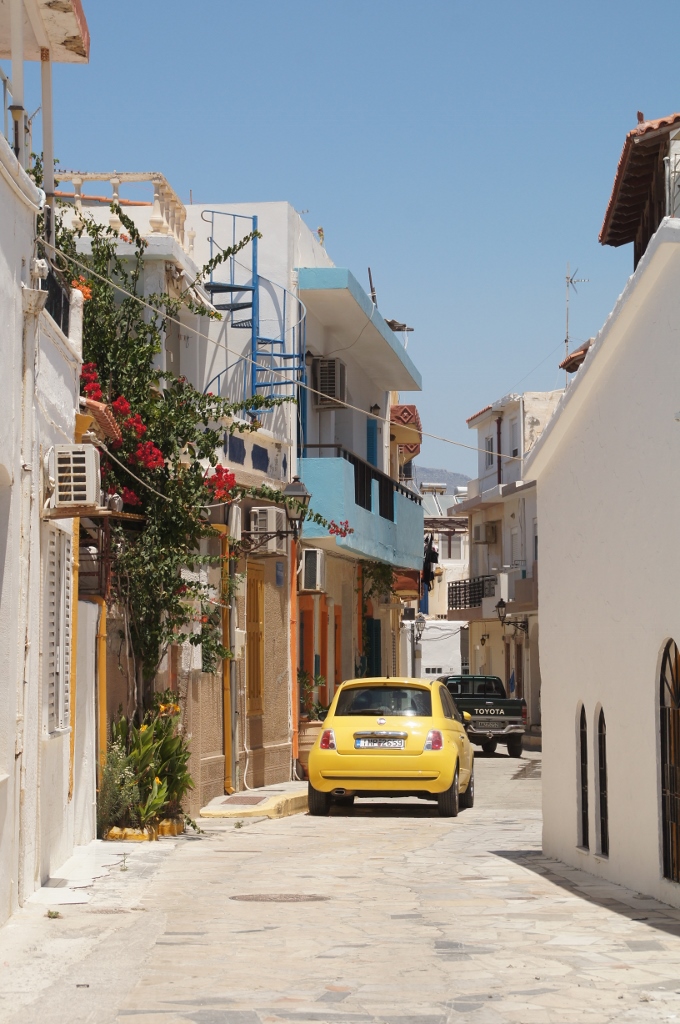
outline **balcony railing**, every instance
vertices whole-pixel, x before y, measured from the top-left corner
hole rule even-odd
[[[342,458],[352,464],[354,470],[355,504],[372,512],[372,484],[374,480],[378,483],[378,512],[381,517],[394,522],[394,496],[396,491],[420,506],[422,503],[420,496],[376,468],[352,452],[339,445],[333,444],[304,444],[304,450],[320,450],[320,457],[335,458]]]
[[[496,575],[487,575],[468,579],[450,582],[448,586],[448,607],[450,611],[481,606],[483,598],[495,596],[495,590],[497,579]]]
[[[63,277],[50,266],[48,275],[45,283],[48,295],[45,306],[46,310],[64,334],[68,336],[69,328],[70,291]]]

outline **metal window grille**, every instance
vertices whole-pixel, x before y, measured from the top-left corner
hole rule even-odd
[[[604,714],[601,709],[598,719],[598,774],[599,796],[599,827],[600,853],[606,857],[609,853],[608,806],[607,776],[606,741],[606,724]]]
[[[481,607],[483,597],[493,597],[495,593],[496,575],[486,575],[470,579],[448,582],[448,610],[455,610],[476,607]]]
[[[580,844],[584,849],[589,849],[589,824],[588,801],[588,765],[587,742],[587,725],[585,708],[581,706],[579,730],[580,740],[580,823],[581,827]]]

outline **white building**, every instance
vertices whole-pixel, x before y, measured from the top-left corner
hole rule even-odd
[[[469,565],[469,538],[467,530],[467,517],[456,514],[458,504],[466,497],[467,487],[457,487],[454,493],[448,493],[445,484],[434,482],[422,482],[419,487],[423,502],[425,540],[432,539],[438,558],[430,590],[422,594],[421,609],[426,618],[418,650],[420,675],[425,678],[445,674],[458,674],[469,670],[468,626],[466,621],[452,623],[447,622],[449,584],[467,577]]]
[[[71,854],[74,844],[94,838],[94,692],[75,688],[76,662],[72,636],[78,608],[72,599],[72,519],[48,519],[44,513],[46,490],[43,459],[55,444],[73,444],[76,427],[82,332],[82,297],[36,260],[37,219],[46,198],[26,173],[31,144],[23,89],[24,59],[42,62],[42,146],[45,156],[45,184],[48,207],[53,189],[51,130],[51,61],[86,62],[90,43],[79,0],[55,4],[42,0],[27,3],[0,4],[0,59],[11,57],[11,77],[3,71],[5,104],[12,104],[15,120],[4,111],[9,138],[0,135],[0,397],[3,413],[0,435],[0,754],[0,924]],[[83,629],[94,641],[97,608],[83,608]]]
[[[469,622],[469,665],[471,674],[499,675],[511,695],[527,699],[528,723],[536,733],[541,729],[541,676],[538,655],[538,526],[535,483],[524,480],[524,461],[552,417],[563,391],[510,394],[468,418],[468,427],[477,431],[478,477],[468,484],[467,496],[456,508],[456,514],[468,516],[469,548],[469,571],[466,579],[448,584],[448,620]],[[496,606],[502,599],[506,604],[506,622],[501,623]]]
[[[547,855],[680,907],[680,662],[676,645],[680,637],[680,609],[676,589],[680,573],[676,512],[680,504],[680,348],[677,341],[680,328],[680,220],[676,218],[677,159],[680,154],[680,113],[667,119],[642,123],[627,136],[600,239],[605,244],[635,243],[635,270],[569,386],[558,410],[525,465],[525,475],[537,481],[540,524],[540,607],[542,696],[544,849]]]

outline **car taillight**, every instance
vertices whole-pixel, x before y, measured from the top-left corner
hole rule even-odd
[[[333,730],[325,730],[321,735],[319,747],[324,750],[336,750],[336,742]]]
[[[527,707],[523,705],[522,710],[522,724],[526,726],[527,720]]]
[[[428,734],[424,748],[426,750],[439,750],[443,749],[443,737],[441,732],[437,730],[431,730]]]

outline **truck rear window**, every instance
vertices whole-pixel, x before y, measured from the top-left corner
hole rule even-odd
[[[334,716],[371,715],[388,717],[407,716],[432,717],[431,691],[413,687],[402,687],[367,686],[347,688],[340,694]]]
[[[477,678],[469,676],[460,678],[448,678],[446,681],[447,688],[454,698],[457,696],[472,696],[487,695],[502,698],[506,697],[505,691],[503,685],[499,679],[491,678]]]

